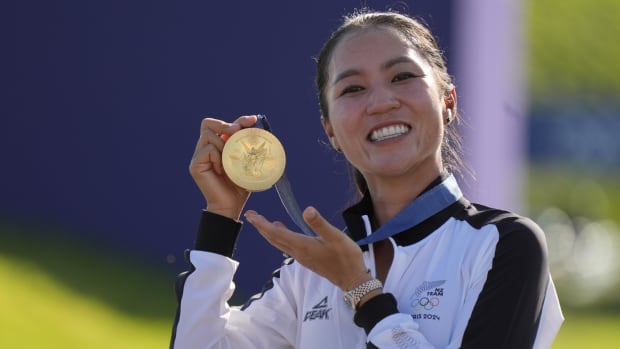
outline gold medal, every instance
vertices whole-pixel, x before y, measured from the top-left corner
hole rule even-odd
[[[282,176],[284,172],[286,162],[284,148],[278,139],[271,132],[258,128],[245,128],[233,134],[225,143],[222,153],[222,161],[225,172],[232,181],[239,186],[251,192],[263,191],[272,187]]]

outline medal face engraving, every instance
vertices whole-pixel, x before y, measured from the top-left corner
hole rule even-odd
[[[283,146],[273,134],[265,130],[257,128],[247,128],[239,131],[232,135],[226,142],[222,154],[222,161],[225,172],[232,181],[239,186],[249,191],[254,192],[263,191],[268,189],[274,185],[280,178],[284,172],[285,164],[285,155]]]

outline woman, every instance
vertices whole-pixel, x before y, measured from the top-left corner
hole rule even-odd
[[[189,169],[208,204],[201,221],[195,248],[188,256],[193,268],[180,276],[177,286],[179,305],[171,346],[178,348],[549,348],[563,318],[547,268],[544,234],[533,221],[515,214],[470,203],[463,198],[451,172],[459,169],[459,160],[454,121],[457,116],[457,95],[439,48],[429,30],[412,18],[394,13],[359,12],[348,18],[323,46],[317,60],[317,84],[324,128],[334,149],[342,152],[355,171],[362,200],[344,212],[347,235],[328,223],[312,206],[303,211],[304,220],[318,236],[301,235],[248,209],[244,216],[272,245],[294,258],[287,260],[263,291],[238,310],[226,305],[233,291],[231,284],[237,263],[230,258],[241,224],[239,220],[250,193],[229,181],[221,166],[221,153],[226,139],[240,129],[253,126],[257,116],[242,116],[232,123],[214,119],[203,119],[200,138]]]

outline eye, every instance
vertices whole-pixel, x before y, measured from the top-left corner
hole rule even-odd
[[[354,85],[350,86],[348,86],[343,89],[340,94],[340,96],[344,96],[343,95],[357,92],[362,91],[364,88],[360,86]]]
[[[407,72],[401,72],[403,73],[399,73],[393,78],[392,82],[397,82],[402,81],[413,78],[418,77],[420,76],[418,75],[413,73]]]

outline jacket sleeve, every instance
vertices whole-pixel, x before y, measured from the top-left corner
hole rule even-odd
[[[202,216],[195,247],[187,256],[190,263],[190,270],[179,275],[176,286],[178,305],[172,333],[170,348],[178,349],[233,348],[243,349],[276,348],[291,348],[295,333],[294,322],[295,312],[288,294],[284,290],[279,278],[273,280],[271,289],[264,294],[261,300],[242,310],[227,303],[234,291],[233,277],[239,264],[231,258],[237,236],[241,228],[241,223],[205,211]],[[278,303],[278,307],[269,307],[274,303]]]
[[[409,314],[398,313],[397,302],[393,295],[389,293],[385,293],[369,300],[360,307],[354,317],[354,322],[359,326],[363,328],[367,334],[368,349],[380,348],[383,349],[402,349],[406,348],[415,349],[434,349],[435,347],[429,343],[423,334],[419,331],[419,327]]]
[[[512,218],[499,220],[496,224],[499,236],[491,266],[488,272],[482,289],[477,299],[463,335],[461,348],[479,348],[483,347],[506,348],[533,348],[536,342],[540,343],[537,348],[543,348],[539,337],[549,337],[553,339],[562,321],[561,317],[556,321],[557,329],[545,328],[541,331],[541,318],[552,312],[560,311],[548,268],[548,263],[544,233],[532,220],[522,217],[510,217]]]

